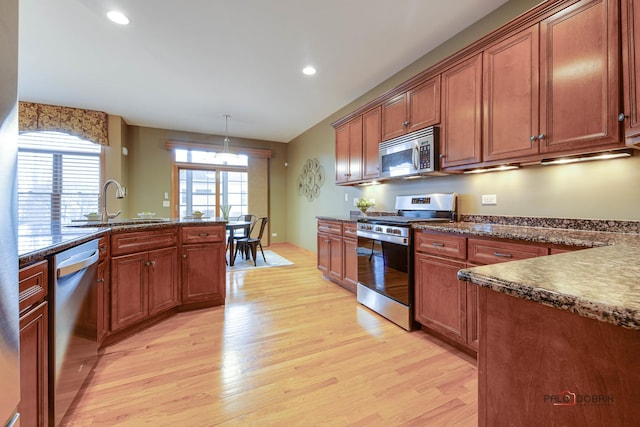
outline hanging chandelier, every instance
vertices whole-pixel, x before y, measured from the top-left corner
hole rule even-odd
[[[229,144],[230,140],[228,134],[228,120],[231,116],[228,114],[224,114],[223,116],[225,119],[225,135],[223,147],[223,151],[215,154],[215,158],[223,163],[227,163],[230,161],[236,160],[239,157],[235,154],[229,152]]]

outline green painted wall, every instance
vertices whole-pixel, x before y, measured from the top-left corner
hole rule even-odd
[[[171,153],[165,147],[166,141],[182,141],[222,145],[224,136],[209,135],[128,125],[125,145],[128,149],[126,182],[122,183],[128,187],[127,216],[134,215],[138,212],[147,211],[155,212],[158,216],[170,217],[170,209],[162,206],[165,192],[171,193]],[[287,242],[287,195],[285,191],[287,177],[285,164],[287,153],[287,144],[275,142],[235,138],[231,137],[231,145],[272,150],[272,155],[268,167],[270,232],[277,233],[277,237],[271,237],[270,243]]]
[[[350,104],[336,112],[289,143],[288,152],[289,163],[287,185],[288,202],[287,213],[290,223],[287,236],[290,242],[312,251],[316,250],[316,215],[347,216],[353,207],[353,199],[363,196],[376,198],[376,210],[393,210],[395,195],[428,192],[457,192],[460,196],[459,212],[465,214],[510,215],[527,216],[640,220],[640,186],[632,185],[640,180],[640,156],[630,159],[548,167],[536,166],[514,171],[472,176],[453,176],[389,183],[368,187],[343,187],[334,185],[335,167],[334,130],[330,124],[492,31],[516,16],[540,3],[538,0],[511,0],[496,11],[474,24]],[[297,194],[296,179],[307,158],[318,158],[327,172],[327,180],[318,199],[311,202]],[[497,194],[497,206],[480,206],[481,194]]]

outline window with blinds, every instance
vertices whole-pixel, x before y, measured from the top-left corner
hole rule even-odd
[[[85,214],[99,211],[101,149],[100,145],[68,134],[55,132],[29,132],[20,134],[18,142],[18,219],[20,223],[31,222],[54,221],[66,224],[74,220],[84,219]]]

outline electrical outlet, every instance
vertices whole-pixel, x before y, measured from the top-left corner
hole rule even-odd
[[[344,196],[345,202],[348,202],[348,193],[345,193]]]
[[[275,233],[272,233],[272,237],[277,237],[278,236],[277,232],[273,232]]]
[[[170,201],[166,200],[163,200],[163,207],[170,207]]]
[[[481,201],[482,205],[496,205],[497,203],[497,196],[495,195],[482,195],[481,197]]]

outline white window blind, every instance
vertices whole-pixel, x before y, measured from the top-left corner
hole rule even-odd
[[[64,225],[74,220],[84,219],[84,214],[99,211],[100,180],[100,164],[101,146],[90,141],[84,140],[71,135],[55,132],[31,132],[20,134],[18,144],[18,220],[22,223],[28,222],[59,221]]]

